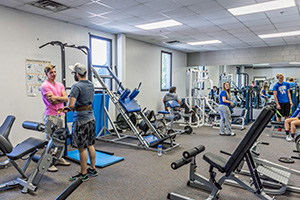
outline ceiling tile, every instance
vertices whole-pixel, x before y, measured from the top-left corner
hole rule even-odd
[[[262,20],[267,19],[266,15],[263,13],[254,13],[256,14],[251,14],[236,16],[237,20],[238,19],[242,22],[257,20]]]
[[[113,10],[113,11],[103,14],[103,16],[109,19],[114,20],[119,20],[133,17],[133,16],[122,11],[117,10]]]
[[[112,8],[109,8],[105,6],[95,3],[89,3],[91,4],[87,4],[80,6],[77,7],[78,9],[83,11],[92,13],[97,14],[101,14],[112,11]]]
[[[152,22],[156,22],[160,21],[169,20],[170,18],[166,16],[159,13],[150,13],[152,14],[142,15],[138,17],[146,21],[147,22],[151,23]]]
[[[44,16],[47,17],[59,20],[60,21],[70,21],[76,19],[76,18],[65,15],[58,13],[52,13]]]
[[[17,1],[13,0],[7,1],[9,0],[0,0],[0,4],[5,6],[15,8],[20,6],[24,4],[24,3]]]
[[[58,13],[72,17],[77,18],[87,18],[91,16],[92,15],[87,12],[80,10],[76,8],[72,8],[70,9],[65,10],[58,12]]]
[[[133,0],[101,0],[100,2],[115,9],[127,8],[128,7],[133,6],[138,4],[139,3]]]
[[[40,15],[44,15],[52,13],[52,11],[41,9],[28,4],[23,4],[23,5],[18,7],[17,9],[31,13]]]
[[[90,3],[92,2],[89,0],[74,0],[76,1],[72,0],[52,0],[54,1],[70,7],[75,8],[75,7]],[[33,1],[35,0],[31,0],[31,2]]]
[[[198,4],[199,2],[199,0],[175,0],[176,2],[184,6],[188,6]],[[201,0],[201,3],[206,2],[212,1],[210,0]]]
[[[131,15],[136,16],[145,15],[153,13],[154,11],[150,8],[141,4],[140,5],[128,7],[129,8],[124,9],[124,13],[125,12]]]
[[[295,15],[291,15],[278,17],[274,17],[270,19],[273,23],[277,23],[288,22],[298,20],[300,20],[300,18],[299,14]]]
[[[172,10],[166,11],[164,11],[161,13],[175,20],[179,20],[183,17],[186,17],[194,15],[195,13],[188,9],[184,7],[180,7],[182,8],[177,8]]]
[[[183,7],[183,6],[179,4],[174,1],[170,0],[162,0],[158,1],[153,1],[143,4],[146,6],[152,9],[152,10],[156,12],[160,12],[170,10],[176,9],[182,7]]]
[[[215,12],[215,11],[219,11],[223,9],[223,7],[222,7],[215,1],[210,1],[208,2],[202,2],[198,4],[194,5],[188,6],[188,8],[195,12],[199,14]]]
[[[224,25],[228,24],[239,23],[239,22],[236,18],[232,17],[227,17],[229,18],[225,18],[210,20],[213,24],[220,25]]]
[[[232,8],[243,6],[249,5],[257,3],[255,0],[217,0],[217,2],[225,8],[227,9]]]
[[[218,10],[213,12],[200,14],[200,15],[209,20],[219,19],[228,18],[232,17],[232,16],[228,11],[224,10]]]
[[[267,16],[271,18],[274,17],[283,17],[291,15],[297,15],[298,13],[297,7],[291,7],[289,8],[281,9],[265,12]]]

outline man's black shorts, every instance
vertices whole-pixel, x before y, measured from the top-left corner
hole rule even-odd
[[[83,149],[95,144],[95,120],[93,119],[94,120],[82,121],[77,121],[73,122],[72,132],[73,134],[72,146],[76,148],[80,148]]]
[[[287,103],[279,103],[281,108],[282,109],[278,110],[282,116],[283,117],[289,117],[290,111],[290,104],[289,102]],[[278,113],[276,113],[276,114],[279,119],[281,116],[280,117]]]

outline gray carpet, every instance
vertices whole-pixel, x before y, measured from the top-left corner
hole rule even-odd
[[[182,152],[194,146],[201,144],[205,145],[207,152],[219,153],[221,149],[228,152],[232,152],[241,140],[247,130],[241,131],[235,129],[236,137],[218,136],[218,130],[207,127],[201,127],[194,130],[195,134],[189,135],[181,135],[176,138],[176,142],[181,144],[180,148],[175,149],[160,157],[155,152],[138,149],[121,145],[96,141],[96,148],[113,152],[118,156],[125,157],[124,161],[102,169],[98,169],[99,175],[82,184],[68,199],[72,199],[77,200],[81,199],[122,200],[162,200],[167,199],[168,192],[176,192],[190,197],[196,199],[204,199],[209,195],[202,191],[188,187],[186,184],[189,176],[189,165],[185,166],[177,170],[171,170],[170,165],[173,161],[182,157]],[[72,163],[70,167],[58,166],[59,171],[55,173],[46,172],[42,179],[37,190],[34,194],[22,194],[20,188],[16,188],[0,192],[0,199],[55,199],[70,184],[68,177],[75,174],[80,168],[78,164]],[[284,138],[267,137],[268,128],[259,139],[261,141],[269,142],[270,146],[259,146],[258,150],[261,154],[260,158],[266,158],[271,161],[277,163],[299,170],[300,170],[300,160],[296,160],[295,164],[283,164],[276,160],[282,156],[289,157],[296,154],[292,152],[295,148],[295,144],[286,142]],[[254,195],[245,190],[226,185],[224,185],[220,195],[220,200],[237,200],[244,199],[250,200],[257,199]],[[13,166],[6,169],[0,169],[0,183],[8,181],[16,177],[17,173]],[[208,164],[202,160],[202,155],[198,155],[197,160],[198,167],[197,171],[208,178]],[[287,199],[292,200],[300,199],[300,194],[292,193],[287,193],[284,195],[276,196],[276,200],[283,200]],[[293,174],[289,183],[300,186],[300,179]],[[0,156],[0,162],[6,159]]]

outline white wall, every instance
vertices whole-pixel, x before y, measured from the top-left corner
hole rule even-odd
[[[1,46],[0,50],[1,60],[1,84],[0,89],[1,97],[0,112],[1,110],[0,123],[2,123],[7,115],[13,115],[17,118],[11,132],[10,139],[14,145],[30,136],[45,138],[40,133],[23,129],[21,125],[23,121],[28,120],[43,122],[44,106],[41,97],[30,97],[26,96],[25,75],[25,59],[46,60],[57,66],[57,81],[61,81],[61,66],[60,48],[57,46],[48,46],[39,50],[39,46],[47,42],[57,40],[70,44],[83,45],[89,46],[89,33],[107,38],[113,39],[113,44],[115,47],[115,36],[113,35],[74,25],[53,20],[0,6],[0,21],[1,33],[0,42]],[[74,49],[66,49],[66,66],[79,62],[86,64],[87,60],[85,55],[79,51]],[[67,77],[67,86],[71,86],[73,79],[67,69],[66,73]],[[115,63],[115,52],[113,52],[113,66]]]
[[[184,53],[156,46],[135,40],[127,38],[126,43],[126,79],[124,83],[124,86],[132,90],[134,88],[138,86],[139,82],[142,82],[140,93],[137,97],[137,99],[142,108],[147,107],[147,109],[152,109],[156,111],[163,109],[162,99],[166,92],[160,92],[160,83],[161,51],[163,50],[172,53],[172,85],[177,86],[177,94],[181,97],[185,97],[185,91],[186,85],[185,81],[187,61],[187,57],[186,53]]]
[[[283,73],[286,79],[286,77],[289,77],[300,78],[300,68],[298,67],[286,67],[282,68],[245,68],[245,72],[249,74],[250,81],[251,80],[253,80],[253,77],[258,76],[256,77],[266,76],[266,78],[276,78],[276,74],[279,73]]]
[[[300,61],[300,44],[295,45],[279,46],[270,47],[252,48],[234,50],[218,51],[203,52],[197,53],[192,53],[188,54],[188,66],[205,65],[203,66],[210,65],[235,65],[252,64],[267,63],[290,62],[295,62]]]

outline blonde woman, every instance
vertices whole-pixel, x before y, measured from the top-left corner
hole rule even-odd
[[[229,82],[225,82],[223,85],[223,89],[220,94],[219,97],[219,105],[220,121],[220,135],[225,136],[235,136],[235,132],[234,134],[231,130],[231,121],[232,123],[230,108],[229,110],[229,106],[234,106],[234,104],[231,100],[230,102],[230,92],[231,94],[230,88],[230,84]],[[225,130],[225,125],[226,127],[226,133]]]
[[[267,83],[264,83],[264,84],[263,88],[262,88],[260,93],[262,102],[262,106],[264,107],[268,101],[269,95],[268,96],[268,91],[269,87]]]

